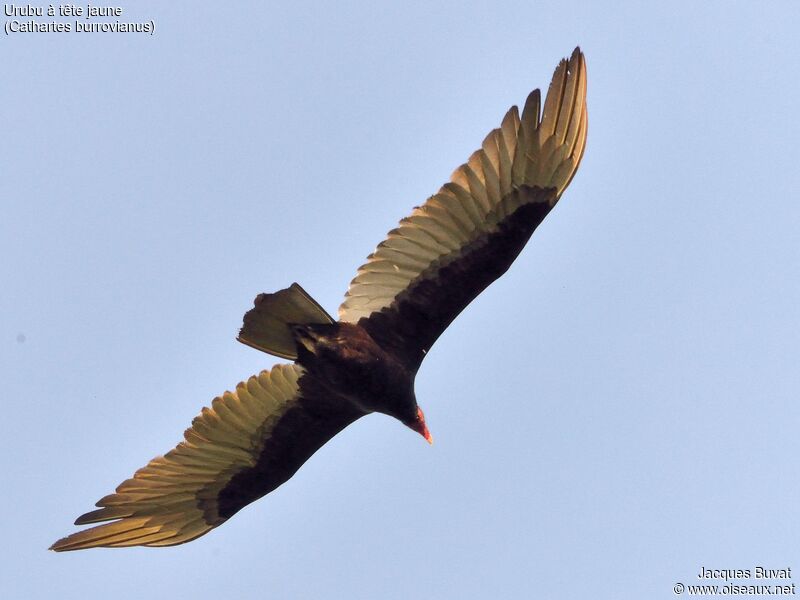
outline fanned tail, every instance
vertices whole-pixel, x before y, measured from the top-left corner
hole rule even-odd
[[[271,294],[259,294],[254,301],[254,307],[244,315],[243,325],[237,338],[240,342],[257,349],[282,358],[293,360],[297,358],[296,342],[291,329],[292,325],[323,324],[333,324],[334,320],[299,284],[293,283],[290,287]]]

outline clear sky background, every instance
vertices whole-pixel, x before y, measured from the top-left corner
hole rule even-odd
[[[404,598],[672,598],[676,581],[694,585],[699,568],[794,567],[800,580],[798,344],[800,337],[800,240],[797,3],[343,2],[124,2],[122,21],[154,21],[156,34],[21,33],[3,37],[0,251],[0,380],[3,384],[0,597],[9,599]],[[417,379],[417,395],[436,441],[433,447],[398,423],[379,414],[359,421],[328,444],[285,486],[194,543],[167,549],[92,550],[58,555],[45,548],[74,529],[71,522],[151,458],[172,448],[199,409],[221,392],[276,361],[233,340],[255,294],[298,282],[333,313],[358,265],[400,218],[438,189],[516,102],[548,83],[556,63],[579,43],[587,55],[589,124],[587,151],[576,179],[509,272],[461,315],[430,352]]]

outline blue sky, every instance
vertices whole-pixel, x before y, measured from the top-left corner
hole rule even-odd
[[[699,568],[800,567],[798,353],[800,330],[797,79],[800,65],[797,3],[390,3],[128,2],[120,20],[155,22],[155,35],[46,33],[3,35],[2,217],[0,221],[0,375],[5,391],[1,463],[4,478],[0,592],[3,598],[491,598],[669,598],[675,583],[696,584]],[[433,193],[532,88],[547,86],[554,66],[579,43],[588,57],[589,134],[585,158],[573,183],[512,268],[464,312],[430,352],[417,379],[417,395],[437,443],[432,447],[398,423],[379,415],[360,420],[318,452],[290,482],[199,541],[169,549],[97,550],[58,555],[45,550],[81,514],[149,459],[172,448],[201,406],[274,360],[233,340],[255,294],[298,282],[333,313],[357,267],[396,222]]]

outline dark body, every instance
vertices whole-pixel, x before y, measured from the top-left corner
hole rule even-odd
[[[307,371],[298,380],[300,393],[297,402],[274,425],[267,442],[260,453],[256,465],[235,475],[219,493],[219,518],[226,519],[251,502],[274,490],[285,482],[323,445],[348,425],[361,417],[374,412],[380,412],[396,418],[413,427],[417,419],[417,406],[413,387],[416,370],[410,371],[378,345],[361,326],[348,323],[294,325],[292,329],[297,341],[298,357],[296,362]]]
[[[476,296],[508,269],[552,207],[555,191],[524,187],[516,192],[527,196],[520,207],[500,223],[496,231],[479,236],[457,256],[437,267],[435,278],[425,272],[393,305],[354,324],[345,322],[291,326],[297,347],[297,363],[307,371],[299,380],[300,395],[297,404],[276,423],[255,467],[237,474],[220,493],[220,517],[227,518],[254,500],[272,491],[289,479],[312,454],[350,423],[372,412],[379,412],[396,418],[414,430],[418,430],[420,413],[414,391],[414,379],[428,349],[455,318]]]

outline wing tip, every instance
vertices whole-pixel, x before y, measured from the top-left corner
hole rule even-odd
[[[544,188],[556,188],[559,198],[575,175],[585,148],[587,115],[586,100],[586,70],[584,53],[579,45],[574,48],[569,58],[562,58],[555,68],[539,117],[536,103],[529,100],[531,109],[529,117],[523,114],[524,134],[519,143],[525,148],[524,157],[517,166],[517,183]],[[532,130],[536,130],[536,134],[532,136]]]

